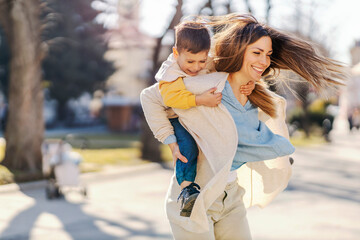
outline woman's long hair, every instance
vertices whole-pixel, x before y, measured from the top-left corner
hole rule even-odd
[[[273,51],[270,66],[264,71],[263,76],[269,75],[270,72],[277,72],[281,69],[292,70],[303,78],[319,91],[325,88],[342,84],[342,81],[346,79],[345,67],[338,62],[320,55],[308,42],[291,35],[283,33],[268,26],[260,23],[252,16],[247,14],[243,15],[233,14],[223,16],[202,18],[214,30],[214,46],[213,50],[215,69],[218,71],[233,73],[238,71],[242,68],[245,51],[248,45],[254,43],[262,37],[267,36],[271,38]],[[276,111],[272,97],[264,84],[257,83],[252,93],[248,97],[251,102],[272,117],[276,117]]]

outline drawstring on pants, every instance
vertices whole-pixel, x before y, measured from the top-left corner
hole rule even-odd
[[[222,212],[225,208],[225,199],[226,199],[228,195],[226,191],[224,191],[224,195],[225,193],[223,200],[222,198],[223,207]]]

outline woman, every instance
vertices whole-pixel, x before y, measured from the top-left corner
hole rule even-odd
[[[288,137],[285,121],[285,100],[264,88],[260,81],[261,77],[268,75],[271,70],[284,69],[293,70],[318,89],[328,85],[337,85],[336,77],[342,77],[342,67],[334,61],[318,55],[309,44],[268,27],[257,22],[251,15],[228,15],[211,19],[209,25],[214,26],[217,31],[215,35],[214,56],[215,69],[220,72],[184,79],[185,87],[197,95],[215,86],[223,95],[222,104],[215,108],[198,107],[187,110],[174,109],[183,124],[195,139],[200,149],[197,180],[202,190],[196,201],[190,218],[183,218],[178,215],[176,197],[179,192],[179,186],[173,179],[168,192],[166,204],[167,213],[175,239],[252,239],[247,222],[245,207],[256,205],[263,207],[285,188],[291,173],[288,157],[279,157],[273,160],[252,162],[252,154],[258,154],[257,149],[261,149],[261,155],[282,151],[271,144],[271,151],[267,152],[263,145],[249,144],[248,141],[265,140],[260,138],[272,136],[265,125],[257,119],[256,106],[260,108],[259,117],[274,133]],[[141,100],[146,118],[155,136],[161,141],[173,133],[164,111],[172,112],[164,106],[156,85],[142,91]],[[249,98],[239,93],[239,87],[251,80],[259,82]],[[257,128],[259,132],[256,136],[248,133],[244,115],[252,115],[249,127]]]

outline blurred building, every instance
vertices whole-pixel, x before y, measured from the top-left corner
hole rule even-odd
[[[351,63],[353,66],[359,63],[360,63],[360,40],[356,40],[354,45],[351,49],[350,51],[351,55],[351,59],[352,63]]]
[[[107,91],[102,101],[107,122],[109,129],[116,131],[133,131],[140,129],[140,118],[142,113],[139,96],[142,90],[148,86],[149,79],[152,77],[153,59],[153,51],[156,44],[156,39],[145,34],[139,30],[139,8],[140,4],[138,0],[118,1],[118,27],[109,31],[109,46],[110,50],[104,55],[106,59],[113,62],[117,70],[107,81],[106,85]],[[172,46],[163,44],[159,58],[165,60],[170,52]]]
[[[352,62],[351,74],[351,78],[348,84],[347,91],[347,93],[349,101],[348,105],[349,109],[356,107],[360,107],[360,40],[357,40],[351,50],[350,49]]]
[[[356,40],[354,46],[350,49],[351,57],[351,61],[350,78],[346,84],[346,86],[343,90],[339,102],[340,108],[338,120],[339,124],[339,129],[348,130],[350,125],[350,120],[355,109],[356,108],[360,108],[360,40]]]
[[[119,1],[118,6],[119,18],[118,28],[109,31],[109,46],[110,50],[106,53],[105,58],[113,62],[117,70],[107,81],[106,85],[107,89],[107,93],[103,99],[103,103],[107,120],[108,126],[111,130],[122,131],[135,130],[137,126],[133,119],[137,119],[138,109],[140,105],[139,97],[141,90],[146,87],[152,65],[152,50],[155,43],[154,39],[146,35],[139,31],[139,1],[129,0],[127,1]]]

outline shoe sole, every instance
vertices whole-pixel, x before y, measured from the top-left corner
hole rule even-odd
[[[184,206],[180,213],[180,216],[186,217],[190,217],[195,201],[197,198],[199,194],[200,193],[195,193],[197,194],[194,194],[190,196],[188,201],[185,204],[184,202]]]

